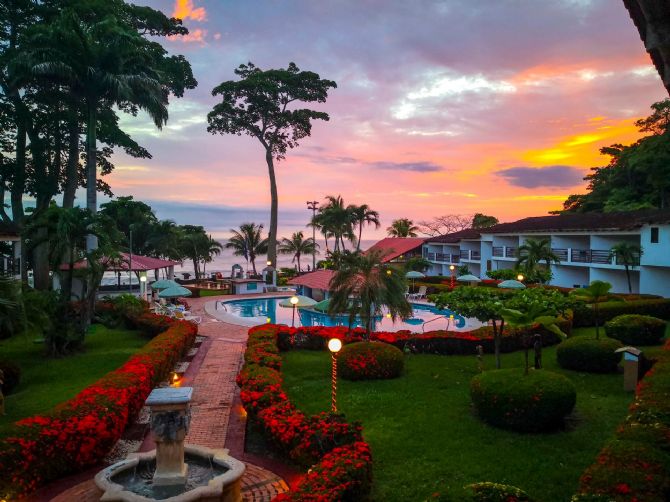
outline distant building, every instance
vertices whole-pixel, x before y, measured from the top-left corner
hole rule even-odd
[[[603,280],[611,283],[615,292],[628,293],[627,281],[624,264],[610,253],[612,247],[623,242],[639,245],[644,250],[638,264],[631,269],[631,280],[634,293],[655,294],[670,297],[670,210],[645,210],[630,212],[568,214],[526,218],[510,223],[502,223],[486,229],[464,231],[427,239],[423,247],[423,255],[431,264],[428,275],[449,275],[449,265],[467,265],[471,273],[485,279],[488,271],[514,268],[518,255],[518,249],[528,239],[549,239],[552,251],[560,258],[560,264],[550,265],[553,276],[551,284],[566,287],[582,287],[594,280]]]
[[[323,300],[329,298],[329,284],[335,272],[331,270],[316,270],[296,277],[288,281],[288,285],[298,286],[298,293],[311,298],[317,301]]]
[[[373,251],[377,251],[381,252],[383,263],[403,263],[413,257],[418,257],[422,255],[422,247],[426,239],[424,238],[400,238],[391,237],[382,239],[364,252],[369,253]]]

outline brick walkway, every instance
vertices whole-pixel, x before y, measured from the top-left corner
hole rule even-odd
[[[204,305],[216,299],[212,297],[188,299],[191,310],[196,315],[202,316],[202,322],[199,327],[199,335],[208,337],[199,350],[205,355],[199,354],[192,364],[196,372],[188,371],[182,385],[194,387],[191,426],[185,442],[215,448],[229,447],[233,455],[245,462],[247,468],[242,481],[242,491],[245,502],[268,502],[278,494],[288,490],[287,484],[280,476],[260,466],[249,463],[238,447],[240,441],[240,437],[228,437],[228,431],[239,434],[244,429],[238,414],[231,419],[231,412],[236,402],[237,389],[235,379],[243,361],[242,356],[246,346],[248,328],[225,323],[212,318],[205,312]],[[98,501],[101,493],[90,479],[64,491],[52,499],[52,502],[91,502]],[[142,446],[141,450],[149,450],[154,447],[149,437]],[[256,462],[271,466],[272,462],[261,462]],[[225,299],[231,299],[236,297],[226,295]],[[285,470],[278,466],[278,471]]]

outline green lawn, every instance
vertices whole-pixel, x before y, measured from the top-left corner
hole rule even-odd
[[[566,430],[548,434],[521,434],[495,429],[480,422],[470,408],[469,381],[477,373],[475,356],[450,356],[416,355],[407,356],[405,374],[397,380],[369,382],[339,382],[338,406],[348,419],[362,421],[365,439],[372,445],[374,463],[374,484],[372,498],[376,501],[423,501],[436,492],[451,494],[456,501],[463,485],[480,481],[491,481],[515,485],[525,490],[538,501],[552,502],[567,501],[576,490],[580,474],[590,463],[624,417],[633,395],[622,392],[622,375],[592,375],[561,370],[556,363],[554,347],[543,350],[544,368],[562,373],[573,380],[578,390],[577,406]],[[300,409],[313,413],[329,409],[330,387],[330,357],[326,352],[297,351],[284,354],[285,389]],[[503,368],[523,365],[523,352],[503,355]],[[493,356],[485,356],[485,369],[494,368]],[[576,330],[578,335],[589,334],[591,330]]]
[[[0,416],[0,438],[11,423],[22,418],[46,411],[58,404],[74,396],[80,391],[106,373],[119,367],[133,354],[148,341],[137,332],[117,329],[108,329],[100,325],[94,325],[86,338],[83,351],[64,358],[49,358],[44,355],[44,345],[35,343],[32,335],[16,336],[6,340],[0,340],[0,359],[7,359],[18,363],[22,370],[20,385],[5,400],[6,416]]]

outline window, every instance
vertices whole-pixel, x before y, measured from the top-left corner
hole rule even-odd
[[[652,227],[651,230],[651,243],[659,243],[659,228],[657,227]]]

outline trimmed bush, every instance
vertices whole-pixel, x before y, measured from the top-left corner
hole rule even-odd
[[[404,355],[399,349],[389,344],[377,342],[356,342],[344,346],[337,357],[339,374],[343,379],[352,380],[389,379],[399,377],[404,367]]]
[[[471,484],[464,487],[469,493],[473,502],[532,502],[532,500],[526,492],[514,486],[489,482],[481,482],[479,483]]]
[[[635,314],[616,316],[615,318],[605,324],[605,330],[607,335],[611,338],[619,340],[625,344],[636,345],[653,345],[661,343],[661,339],[664,337],[666,328],[666,321],[655,317]]]
[[[554,429],[561,425],[565,416],[572,412],[576,402],[576,390],[572,382],[565,376],[544,370],[535,370],[524,376],[524,369],[515,368],[507,370],[490,370],[474,377],[471,382],[471,398],[480,418],[492,425],[521,432],[536,432]]]
[[[653,316],[663,319],[670,320],[670,299],[650,299],[646,300],[626,301],[615,301],[600,303],[599,308],[600,311],[599,318],[600,325],[618,316],[626,314],[636,314]],[[574,316],[573,323],[574,327],[584,327],[595,326],[595,312],[591,306],[584,304],[574,307]]]
[[[17,387],[20,382],[21,372],[21,368],[15,363],[5,360],[0,360],[0,369],[3,373],[3,381],[1,389],[4,396],[9,394]]]
[[[559,344],[556,352],[558,364],[563,368],[578,371],[601,373],[605,373],[616,372],[619,363],[622,357],[622,353],[615,353],[617,349],[623,347],[619,341],[608,338],[595,339],[588,337],[574,337],[566,340]]]

